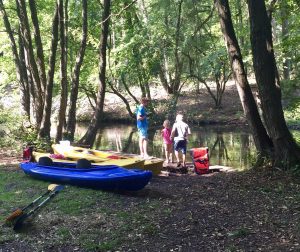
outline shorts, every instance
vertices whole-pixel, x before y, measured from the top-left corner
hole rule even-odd
[[[148,139],[148,131],[147,133],[148,129],[149,128],[142,127],[140,128],[138,128],[138,132],[140,137],[146,139]]]
[[[179,150],[184,154],[186,154],[187,146],[187,140],[175,140],[174,145],[174,149],[175,151],[179,151]]]

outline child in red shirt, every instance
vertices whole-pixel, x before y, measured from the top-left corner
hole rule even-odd
[[[170,122],[169,120],[165,120],[163,124],[164,129],[161,132],[161,133],[163,140],[164,149],[166,158],[166,162],[168,163],[172,162],[173,146],[171,136],[171,131]]]

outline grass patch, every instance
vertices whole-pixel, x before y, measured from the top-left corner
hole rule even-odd
[[[242,228],[238,229],[234,231],[228,233],[228,236],[231,237],[236,238],[240,238],[248,236],[250,233],[251,235],[251,231],[249,229],[245,228]]]
[[[27,221],[28,231],[21,233],[16,236],[11,227],[5,226],[5,232],[0,232],[0,243],[6,243],[25,242],[29,244],[34,244],[35,248],[42,250],[45,243],[43,236],[39,237],[39,229],[48,235],[55,238],[51,246],[58,247],[64,246],[79,247],[86,251],[113,251],[129,241],[133,241],[140,240],[142,236],[155,234],[158,230],[156,222],[156,214],[154,210],[162,208],[162,203],[157,199],[149,200],[146,196],[137,198],[112,192],[75,187],[67,185],[62,191],[35,214],[32,219]],[[1,223],[17,208],[21,208],[27,205],[46,191],[50,182],[45,182],[33,179],[26,175],[21,171],[17,170],[5,171],[4,167],[0,167],[0,207]]]

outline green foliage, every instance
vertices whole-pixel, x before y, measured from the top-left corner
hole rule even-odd
[[[26,120],[22,117],[14,114],[12,111],[7,110],[0,113],[0,147],[12,147],[15,149],[20,149],[24,148],[28,144],[34,146],[36,150],[40,150],[49,151],[51,145],[47,140],[43,139],[38,139],[37,131],[34,127],[29,125],[27,127],[24,123]]]
[[[228,233],[229,238],[230,237],[237,238],[242,238],[247,236],[252,233],[251,232],[248,228],[241,228],[239,229],[238,229],[234,231]]]

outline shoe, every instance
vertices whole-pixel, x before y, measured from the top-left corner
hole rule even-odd
[[[179,162],[177,162],[177,167],[180,167],[181,165],[181,163]]]

